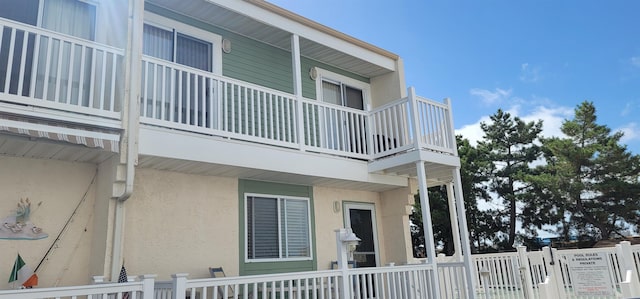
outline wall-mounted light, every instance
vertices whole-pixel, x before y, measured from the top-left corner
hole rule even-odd
[[[231,52],[231,42],[230,40],[225,38],[226,39],[223,39],[221,43],[221,47],[224,53],[228,53],[227,54]]]
[[[318,75],[318,72],[316,67],[311,67],[309,71],[309,75],[312,80],[316,80]]]
[[[340,232],[340,241],[346,245],[358,245],[361,240],[361,239],[356,236],[353,232],[351,228],[346,228]]]

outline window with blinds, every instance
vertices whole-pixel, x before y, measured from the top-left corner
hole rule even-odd
[[[343,83],[326,80],[322,80],[322,101],[329,103],[344,106],[360,110],[364,110],[364,95],[362,90],[358,88],[352,87]]]
[[[310,222],[309,199],[303,198],[284,197],[261,195],[246,195],[246,205],[247,259],[252,260],[297,259],[307,259],[311,258]]]

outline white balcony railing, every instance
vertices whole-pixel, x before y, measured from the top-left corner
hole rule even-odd
[[[40,28],[19,23],[0,18],[0,93],[2,100],[21,104],[48,108],[115,119],[119,118],[123,95],[123,51],[118,49]]]
[[[141,122],[176,129],[316,152],[370,160],[413,149],[426,149],[452,154],[455,143],[450,118],[450,106],[412,95],[368,112],[306,99],[299,100],[290,94],[146,56],[142,60],[141,81]],[[124,58],[122,50],[40,28],[0,18],[0,94],[2,101],[112,119],[120,119],[124,86]]]
[[[292,148],[369,160],[413,149],[427,149],[451,154],[455,153],[455,141],[451,120],[450,106],[415,96],[410,96],[368,112],[307,99],[298,100],[290,94],[188,67],[145,56],[142,63],[141,122],[147,124]]]

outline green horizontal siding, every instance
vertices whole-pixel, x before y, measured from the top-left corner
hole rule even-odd
[[[217,34],[231,41],[231,53],[223,53],[223,75],[229,77],[289,93],[293,93],[292,64],[290,52],[265,44],[198,20],[193,19],[183,15],[149,3],[145,3],[145,10],[189,25],[204,30]],[[217,48],[221,45],[215,45]]]

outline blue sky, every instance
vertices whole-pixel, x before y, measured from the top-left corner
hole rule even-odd
[[[325,25],[400,55],[404,61],[407,85],[415,87],[418,95],[438,100],[448,97],[452,99],[455,126],[459,133],[472,140],[482,138],[479,121],[486,121],[499,107],[526,120],[544,119],[545,136],[557,135],[563,119],[572,118],[575,106],[586,100],[595,102],[599,123],[626,132],[623,141],[633,153],[640,154],[640,1],[555,1],[547,0],[529,1],[495,0],[476,1],[412,0],[386,1],[356,0],[269,0],[270,2]]]

